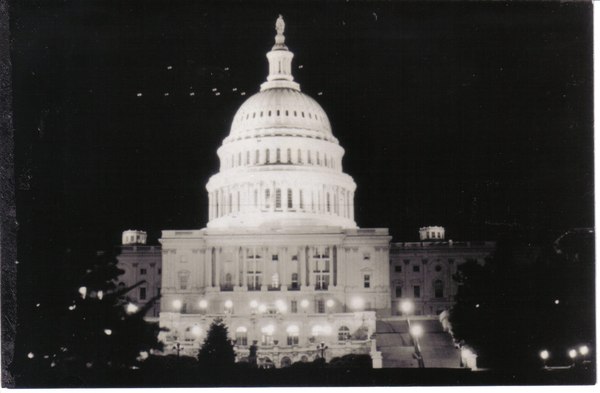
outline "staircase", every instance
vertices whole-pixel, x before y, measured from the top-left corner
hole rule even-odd
[[[376,330],[377,348],[382,354],[384,368],[418,368],[418,363],[414,356],[414,343],[408,331],[408,325],[405,318],[397,317],[381,318],[376,321]],[[411,319],[411,324],[421,324],[424,333],[420,340],[421,352],[426,368],[460,368],[460,352],[455,346],[450,335],[444,331],[440,322],[434,317],[428,318],[420,317],[416,319]]]

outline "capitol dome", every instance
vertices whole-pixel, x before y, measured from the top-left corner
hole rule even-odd
[[[356,186],[351,177],[342,171],[342,160],[344,150],[333,135],[327,114],[315,100],[301,92],[299,83],[295,82],[291,70],[293,54],[285,45],[284,22],[280,15],[276,25],[275,45],[267,55],[269,63],[269,74],[259,91],[244,102],[234,116],[229,134],[217,152],[220,160],[220,171],[211,177],[206,187],[209,194],[209,217],[208,228],[263,227],[333,226],[345,228],[355,228],[353,200]]]

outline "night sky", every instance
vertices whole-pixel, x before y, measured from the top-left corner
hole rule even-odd
[[[286,43],[294,54],[293,72],[303,91],[317,100],[329,115],[335,135],[345,149],[344,170],[357,181],[356,220],[360,227],[389,227],[396,241],[416,240],[420,225],[444,225],[451,239],[493,238],[500,227],[518,227],[532,236],[557,236],[570,227],[593,226],[592,40],[591,3],[544,3],[464,2],[436,3],[332,1],[317,2],[186,2],[126,1],[110,5],[99,2],[61,1],[14,2],[11,25],[18,202],[17,208],[29,210],[31,228],[49,228],[35,223],[50,222],[65,233],[66,242],[85,241],[91,249],[119,243],[122,229],[144,229],[155,243],[162,229],[203,228],[207,220],[206,181],[218,168],[216,150],[227,135],[234,113],[247,97],[257,92],[267,73],[266,53],[274,45],[274,23],[280,12],[286,20]]]

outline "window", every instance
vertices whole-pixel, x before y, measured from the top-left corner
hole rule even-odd
[[[255,155],[254,164],[258,164],[259,160],[259,150],[255,150]]]
[[[242,158],[241,152],[239,152],[238,155],[238,166],[242,165],[241,164]]]
[[[178,271],[179,285],[179,289],[182,290],[187,290],[190,273],[189,271],[180,271],[179,273]]]
[[[257,207],[258,201],[258,190],[255,189],[254,192],[254,207]]]
[[[281,159],[281,153],[279,148],[277,148],[276,151],[276,162],[279,163],[280,163]]]
[[[329,247],[327,247],[320,253],[318,249],[313,257],[315,269],[315,290],[327,290],[329,285],[330,277],[330,262]]]
[[[413,285],[413,294],[414,298],[420,298],[421,296],[420,286],[419,285],[415,285],[414,287]]]
[[[370,288],[370,274],[365,274],[363,277],[363,284],[364,288]]]
[[[298,326],[295,325],[291,325],[286,329],[287,333],[287,345],[290,346],[294,345],[298,345],[299,341],[299,330]]]
[[[298,274],[299,273],[292,273],[291,278],[291,289],[299,289]]]
[[[162,268],[158,268],[158,273],[159,275],[162,274]]]
[[[139,290],[139,299],[142,300],[146,300],[147,291],[145,287],[140,287]]]
[[[300,209],[304,209],[303,196],[303,190],[299,190],[299,207]]]
[[[246,151],[246,165],[249,165],[250,163],[250,152],[248,151]]]
[[[265,163],[269,163],[270,161],[270,151],[268,148],[265,153]]]
[[[287,150],[287,162],[290,163],[292,162],[291,154],[291,150],[289,147]]]
[[[307,151],[307,160],[308,164],[312,164],[312,162],[311,151],[309,151],[311,150]]]
[[[265,192],[265,208],[268,209],[270,208],[270,202],[271,196],[270,189],[266,189]]]
[[[418,265],[413,265],[413,272],[420,272],[420,266]]]
[[[298,311],[298,305],[296,300],[292,300],[290,310],[291,308],[291,313],[297,313]]]
[[[146,275],[147,271],[147,269],[145,268],[141,268],[140,271],[140,275]]]
[[[297,159],[298,163],[302,163],[302,160],[301,149],[298,149],[297,153],[299,154],[297,154],[298,158]]]
[[[347,341],[350,337],[350,332],[349,328],[345,326],[341,326],[338,330],[338,341]]]
[[[276,189],[275,192],[275,209],[281,209],[281,189]]]
[[[371,257],[370,253],[366,252],[364,253],[363,254],[363,260],[368,261],[372,258]]]
[[[402,286],[398,285],[395,288],[395,297],[397,298],[401,298],[402,296]]]
[[[223,288],[224,289],[232,289],[233,287],[232,281],[232,277],[231,273],[227,273],[225,276],[225,282]]]
[[[293,207],[293,200],[292,189],[287,188],[287,205],[288,209],[292,209]]]
[[[317,299],[317,313],[325,313],[325,301],[323,299],[319,299],[318,301]]]
[[[436,280],[434,283],[434,294],[435,298],[443,298],[444,296],[444,286],[442,281],[440,280]]]
[[[449,258],[448,261],[449,264],[453,264],[454,263],[454,259],[453,258]]]
[[[235,336],[236,344],[240,346],[247,346],[247,328],[242,326],[236,329],[236,334]]]
[[[247,284],[248,290],[260,290],[262,283],[261,281],[262,273],[259,268],[262,266],[262,257],[256,250],[252,249],[246,249],[247,279]]]
[[[402,266],[400,265],[395,265],[394,267],[394,271],[397,272],[402,272]]]
[[[320,165],[320,155],[318,151],[316,153],[316,161],[317,165]]]
[[[435,267],[435,271],[438,272],[439,272],[443,269],[442,268],[440,265],[436,265]]]
[[[331,194],[327,193],[326,197],[327,209],[328,214],[330,211],[330,195]]]

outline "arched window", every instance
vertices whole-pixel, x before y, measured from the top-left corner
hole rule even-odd
[[[255,157],[254,164],[258,164],[259,162],[259,150],[255,150]]]
[[[270,163],[270,150],[268,149],[266,149],[265,156],[265,163]]]
[[[301,164],[302,162],[302,158],[301,149],[298,149],[297,154],[297,162]]]
[[[250,163],[250,152],[248,151],[246,151],[246,165],[249,165]]]
[[[444,286],[442,281],[440,280],[436,280],[434,283],[434,294],[435,298],[443,298],[444,296]]]
[[[291,359],[289,357],[285,356],[281,359],[280,367],[283,368],[290,367],[291,365]]]
[[[288,209],[292,209],[293,207],[293,198],[292,189],[288,188],[287,191],[287,207]]]
[[[232,281],[232,277],[231,273],[226,273],[225,278],[224,288],[222,289],[231,289],[233,288]]]
[[[350,332],[349,328],[345,326],[341,326],[338,330],[338,341],[347,341],[350,337]]]
[[[287,150],[287,163],[292,163],[291,150],[289,147]]]
[[[279,163],[281,162],[281,155],[280,148],[277,148],[276,151],[276,162]]]

